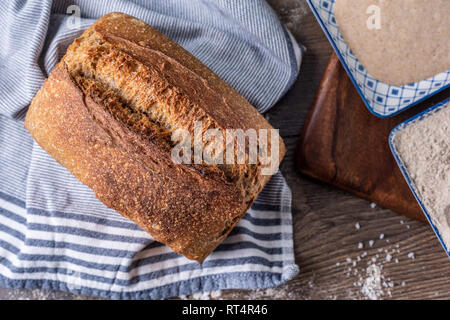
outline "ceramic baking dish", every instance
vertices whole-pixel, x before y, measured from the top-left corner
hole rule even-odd
[[[403,160],[396,143],[396,135],[409,126],[417,122],[422,121],[430,116],[435,115],[441,111],[446,108],[450,108],[450,97],[444,101],[422,112],[400,124],[393,129],[390,134],[389,139],[389,144],[394,157],[411,190],[437,236],[448,256],[450,257],[450,253],[449,249],[446,245],[440,232],[431,217],[429,210],[422,200],[411,174],[408,169]]]
[[[431,78],[411,84],[400,86],[393,86],[379,81],[370,76],[356,58],[348,47],[339,31],[334,14],[334,4],[335,0],[306,0],[338,56],[344,67],[369,110],[373,114],[381,118],[389,117],[393,116],[406,109],[445,89],[450,86],[450,70],[439,74]]]

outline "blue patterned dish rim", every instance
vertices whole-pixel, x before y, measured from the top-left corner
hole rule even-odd
[[[450,70],[438,74],[428,79],[402,86],[395,86],[387,84],[377,80],[368,74],[364,67],[360,64],[344,40],[338,28],[334,14],[334,4],[335,0],[306,0],[339,58],[342,64],[370,112],[376,116],[381,118],[385,118],[393,116],[405,110],[439,92],[450,87]]]
[[[389,145],[395,159],[406,181],[418,203],[424,213],[432,228],[436,234],[440,242],[447,254],[450,259],[450,252],[443,240],[439,231],[436,226],[432,220],[430,215],[426,207],[423,203],[417,191],[417,188],[409,173],[409,172],[402,159],[398,151],[397,145],[395,143],[395,138],[396,134],[415,122],[421,121],[426,118],[444,109],[445,108],[449,108],[450,98],[447,99],[418,114],[396,126],[391,132],[389,138]]]

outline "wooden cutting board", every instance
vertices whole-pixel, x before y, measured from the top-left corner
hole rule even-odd
[[[316,95],[315,100],[310,110],[299,141],[297,152],[297,166],[302,173],[308,176],[333,185],[376,203],[380,206],[422,221],[426,219],[416,201],[404,179],[391,153],[388,142],[389,133],[395,126],[423,110],[450,96],[450,90],[446,90],[432,97],[426,101],[405,111],[394,117],[383,119],[373,116],[366,107],[336,55],[333,53]]]

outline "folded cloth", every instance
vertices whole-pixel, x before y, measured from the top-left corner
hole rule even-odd
[[[266,111],[280,99],[297,77],[301,56],[301,49],[264,0],[175,0],[165,1],[127,0],[108,1],[72,0],[2,0],[0,4],[0,19],[3,23],[3,31],[0,35],[0,182],[0,285],[13,288],[44,288],[115,299],[157,299],[232,288],[254,289],[280,285],[294,277],[298,271],[294,258],[292,233],[291,192],[279,171],[271,180],[246,215],[229,236],[201,265],[175,253],[154,240],[137,226],[97,200],[92,191],[77,180],[36,144],[23,126],[23,119],[30,101],[73,40],[94,21],[108,12],[121,11],[142,19],[174,40],[198,58],[250,101],[261,112]]]

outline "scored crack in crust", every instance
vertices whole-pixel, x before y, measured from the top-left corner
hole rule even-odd
[[[154,239],[166,244],[173,250],[191,259],[201,262],[226,236],[249,208],[271,176],[261,175],[262,164],[174,164],[171,159],[172,142],[171,135],[177,128],[193,133],[195,121],[202,121],[203,132],[209,129],[273,129],[267,121],[241,96],[210,70],[181,47],[142,21],[121,13],[110,13],[97,21],[74,42],[33,100],[26,117],[25,126],[40,145],[79,180],[93,189],[98,199],[124,216],[132,220],[152,235]],[[279,162],[283,157],[286,149],[279,135]],[[268,138],[267,146],[269,154],[272,146]]]

